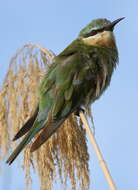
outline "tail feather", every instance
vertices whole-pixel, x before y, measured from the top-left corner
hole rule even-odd
[[[29,133],[17,147],[10,156],[6,162],[7,163],[10,165],[11,163],[12,165],[12,163],[16,158],[18,155],[27,144],[29,143],[30,139],[30,135]]]
[[[69,115],[70,114],[75,111],[78,107],[78,104],[75,108],[74,106],[74,110],[73,108],[65,117],[60,119],[60,120],[48,122],[42,131],[37,138],[33,143],[31,147],[30,151],[33,152],[37,149],[50,138],[61,125],[67,118]]]
[[[13,139],[13,141],[14,141],[21,137],[30,130],[33,125],[38,113],[38,106],[37,108],[33,115],[23,126],[17,133]]]
[[[31,147],[30,151],[33,152],[37,149],[51,137],[52,135],[59,127],[65,120],[66,118],[62,119],[61,120],[54,123],[48,123],[44,128],[40,134],[34,142]]]
[[[7,163],[10,165],[16,158],[18,155],[23,149],[31,140],[35,135],[37,133],[43,128],[44,123],[42,122],[38,122],[36,121],[33,126],[29,132],[24,138],[21,142],[13,152],[10,156],[6,162]]]

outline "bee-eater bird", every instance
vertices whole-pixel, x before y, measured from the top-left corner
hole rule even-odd
[[[77,111],[82,107],[87,108],[97,99],[98,99],[109,85],[110,83],[111,77],[118,61],[118,53],[114,35],[113,32],[114,26],[124,18],[120,18],[112,22],[106,19],[98,19],[94,20],[88,25],[83,29],[80,32],[76,40],[75,40],[66,48],[58,55],[55,57],[42,82],[39,89],[39,103],[37,108],[34,114],[24,125],[15,136],[13,140],[15,140],[27,133],[21,142],[13,152],[10,156],[7,161],[8,164],[11,164],[22,150],[32,139],[39,131],[39,135],[32,145],[30,151],[32,152],[39,148],[44,142],[48,140],[51,136],[61,125],[68,117],[72,113]]]

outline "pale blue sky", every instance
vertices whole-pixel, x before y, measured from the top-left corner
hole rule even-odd
[[[3,78],[7,70],[9,60],[19,47],[28,42],[35,42],[53,51],[57,54],[63,50],[71,41],[75,39],[81,29],[93,19],[96,18],[103,17],[112,20],[125,16],[127,18],[118,24],[115,30],[115,33],[119,51],[120,63],[114,74],[110,87],[102,97],[93,106],[93,110],[96,129],[96,138],[101,148],[102,152],[109,167],[115,182],[119,190],[134,190],[138,188],[138,153],[137,149],[138,141],[138,129],[137,125],[138,111],[138,65],[137,60],[138,50],[137,46],[138,40],[138,0],[104,0],[106,1],[98,0],[94,1],[90,0],[72,0],[68,1],[62,0],[41,0],[37,1],[33,0],[26,0],[22,1],[16,0],[0,0],[0,77]],[[4,184],[7,185],[7,190],[24,190],[24,183],[21,169],[18,169],[16,163],[9,167],[2,163],[4,169],[0,176],[0,189],[4,190]],[[91,185],[92,190],[108,190],[108,186],[104,178],[93,150],[89,145],[90,157]],[[38,181],[35,179],[33,186],[33,190],[39,190]],[[59,190],[58,185],[53,190]],[[7,178],[4,177],[5,174]]]

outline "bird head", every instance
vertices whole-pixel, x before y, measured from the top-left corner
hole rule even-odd
[[[112,47],[112,48],[116,47],[115,40],[113,33],[113,32],[115,25],[123,19],[125,18],[123,17],[124,18],[120,18],[112,22],[106,19],[96,19],[94,20],[88,25],[83,29],[80,31],[79,38],[81,38],[83,41],[85,45],[98,46],[108,47]]]

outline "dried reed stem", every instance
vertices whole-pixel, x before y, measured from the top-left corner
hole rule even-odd
[[[86,132],[89,137],[95,151],[97,156],[102,169],[106,179],[111,190],[117,190],[112,178],[112,177],[109,171],[107,164],[105,162],[99,147],[94,136],[90,127],[83,112],[81,110],[79,114],[83,124],[84,124],[86,131]]]

